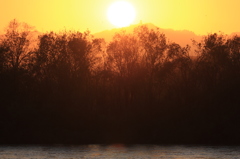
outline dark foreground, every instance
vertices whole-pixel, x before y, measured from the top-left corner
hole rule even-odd
[[[183,47],[169,40],[157,29],[150,29],[145,26],[140,26],[135,29],[134,33],[128,34],[121,32],[115,36],[111,42],[107,43],[102,39],[94,39],[89,32],[81,33],[72,31],[60,33],[51,32],[40,35],[35,41],[31,40],[31,32],[21,27],[26,26],[13,20],[0,40],[0,143],[13,144],[51,144],[119,143],[132,144],[148,143],[173,144],[240,144],[240,64],[240,36],[227,37],[220,34],[211,34],[206,36],[199,42],[193,41],[193,45]]]
[[[223,115],[217,115],[212,112],[210,116],[206,114],[201,114],[192,112],[189,114],[182,114],[178,112],[171,111],[176,114],[170,116],[167,112],[147,114],[149,112],[136,112],[133,114],[129,114],[129,112],[118,111],[107,115],[106,113],[98,114],[85,114],[79,113],[73,114],[64,114],[64,116],[57,116],[60,114],[53,114],[55,113],[41,115],[33,114],[19,114],[13,118],[6,118],[1,120],[0,143],[3,144],[96,144],[111,144],[115,143],[132,144],[240,144],[239,118],[235,115],[227,118]]]

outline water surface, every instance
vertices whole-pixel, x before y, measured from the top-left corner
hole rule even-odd
[[[143,159],[148,158],[181,159],[190,159],[194,158],[201,159],[236,159],[240,158],[240,146],[195,146],[185,145],[171,146],[149,145],[124,145],[119,144],[115,145],[83,145],[79,146],[63,145],[51,145],[46,146],[40,145],[21,145],[15,146],[11,145],[4,145],[0,146],[0,158],[3,159],[82,159],[87,158],[85,159],[97,158],[102,159],[109,158],[115,158],[119,159],[123,158],[128,158],[133,159],[138,158]]]

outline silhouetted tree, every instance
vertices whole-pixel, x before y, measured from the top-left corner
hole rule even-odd
[[[192,48],[188,45],[183,47],[176,43],[171,41],[158,29],[150,29],[146,26],[138,26],[133,33],[118,32],[108,44],[102,39],[96,39],[87,31],[83,33],[70,31],[44,33],[39,35],[37,43],[31,39],[32,29],[26,24],[13,20],[9,25],[4,36],[0,40],[0,126],[1,124],[0,142],[17,141],[39,142],[62,143],[87,143],[126,142],[130,143],[143,142],[167,143],[171,142],[190,143],[198,143],[204,141],[219,142],[240,140],[239,136],[240,130],[238,125],[240,121],[238,117],[240,111],[239,107],[240,71],[240,37],[236,35],[231,37],[214,33],[203,37],[202,41],[195,41]],[[190,56],[191,49],[195,49],[196,57]]]
[[[8,68],[13,68],[11,69],[17,70],[20,68],[25,68],[29,59],[31,58],[31,55],[32,53],[30,49],[30,38],[29,34],[32,29],[33,28],[28,25],[27,24],[18,22],[15,18],[14,21],[13,19],[9,24],[8,29],[7,27],[6,32],[4,39],[2,41],[2,46],[4,49],[4,55],[6,60],[5,61]]]
[[[135,29],[135,33],[139,39],[141,50],[142,48],[141,53],[144,61],[143,62],[143,63],[148,70],[147,72],[151,75],[148,75],[152,78],[153,78],[153,74],[157,68],[161,67],[166,57],[166,52],[165,54],[168,45],[167,42],[167,40],[164,34],[159,31],[159,29],[153,30],[155,29],[150,29],[146,26],[142,25]]]

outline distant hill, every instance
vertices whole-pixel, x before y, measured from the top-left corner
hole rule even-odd
[[[194,32],[186,30],[181,30],[165,29],[159,28],[160,32],[164,33],[169,41],[178,43],[179,44],[182,46],[184,46],[188,44],[191,45],[192,43],[192,39],[199,41],[200,40],[202,36],[199,36],[194,33]],[[131,25],[131,26],[123,28],[118,29],[106,30],[98,33],[92,34],[97,38],[103,38],[107,41],[105,42],[110,42],[115,34],[115,33],[120,31],[121,30],[126,30],[127,33],[129,33],[133,32],[134,28],[135,28],[139,25]],[[146,25],[151,29],[153,29],[158,28],[158,27],[150,23],[146,24],[144,25]]]
[[[230,38],[232,36],[238,35],[236,36],[240,36],[240,32],[232,32],[234,33],[230,34]]]

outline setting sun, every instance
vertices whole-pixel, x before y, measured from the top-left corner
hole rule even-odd
[[[136,12],[134,8],[130,3],[123,1],[119,1],[110,5],[107,12],[108,19],[111,23],[117,27],[124,27],[128,26],[134,21],[136,14]]]

